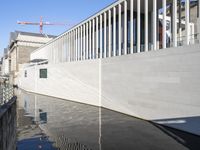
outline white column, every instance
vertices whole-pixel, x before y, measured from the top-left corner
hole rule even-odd
[[[76,30],[75,36],[76,40],[76,57],[75,59],[77,62],[78,58],[78,29],[74,29]]]
[[[102,58],[102,50],[103,52],[102,48],[103,50],[102,43],[102,21],[103,23],[102,15],[100,15],[100,58]]]
[[[74,31],[71,31],[71,61],[74,61]]]
[[[70,31],[68,35],[69,37],[69,62],[71,62],[71,53],[72,55],[71,48],[72,50],[71,41],[71,33]]]
[[[162,32],[163,37],[162,42],[162,48],[164,48],[165,50],[166,46],[166,0],[162,0],[163,8],[163,32],[162,30],[163,34]]]
[[[71,44],[72,47],[72,51],[71,49],[72,55],[72,61],[74,61],[74,41],[75,43],[74,34],[74,29],[71,33],[71,40],[72,46]]]
[[[64,36],[66,36],[66,41],[65,39],[66,43],[66,62],[68,62],[69,58],[68,60],[69,56],[69,50],[68,43],[69,45],[68,37],[68,33]]]
[[[96,58],[95,57],[95,19],[93,19],[92,22],[92,59]]]
[[[67,44],[68,46],[67,39],[66,35],[67,35],[66,33],[63,37],[63,54],[64,54],[63,58],[63,62],[66,62],[68,57],[68,49]]]
[[[96,57],[94,58],[98,59],[99,58],[98,55],[99,52],[98,52],[99,38],[99,31],[98,26],[99,22],[98,19],[98,15],[96,18]]]
[[[71,44],[70,42],[71,49],[70,47],[71,55],[71,61],[73,61],[73,31],[71,31],[70,34],[70,40]]]
[[[92,35],[91,37],[92,33],[92,23],[90,19],[89,24],[89,59],[91,59],[91,51],[92,49],[91,50],[92,46]]]
[[[134,46],[133,39],[134,41],[133,37],[134,39],[133,32],[133,26],[134,12],[134,1],[132,0],[130,0],[130,51],[132,55],[133,51],[133,44]],[[147,1],[149,0],[145,0]]]
[[[116,56],[116,7],[113,7],[113,56]]]
[[[63,58],[62,60],[63,54],[63,49],[62,40],[63,36],[61,36],[58,41],[59,41],[59,52],[60,50],[59,54],[59,58],[60,56],[59,62],[62,62]]]
[[[154,50],[157,50],[157,35],[156,37],[157,33],[157,0],[153,0],[153,44]]]
[[[63,58],[63,62],[66,62],[67,60],[67,54],[68,56],[67,49],[67,42],[66,33],[63,37],[63,56],[64,54]]]
[[[76,42],[75,35],[75,30],[73,30],[73,42],[72,40],[73,44],[73,61],[75,61],[75,54],[76,48],[75,50],[76,46],[75,40]]]
[[[74,61],[75,55],[75,31],[73,29],[72,34],[72,61]]]
[[[72,42],[71,36],[71,32],[69,32],[69,40],[70,44],[69,45],[70,57],[69,58],[71,63],[72,59],[72,45],[71,40]]]
[[[87,60],[89,56],[88,51],[88,42],[89,44],[88,39],[89,39],[88,36],[88,28],[89,30],[88,25],[89,23],[87,21],[86,26],[86,41],[85,39],[86,43],[86,60]]]
[[[190,15],[189,17],[190,13],[189,15],[189,9],[190,3],[189,5],[190,0],[185,0],[185,21],[186,19],[185,23],[186,35],[186,44],[189,45],[190,41],[189,42],[190,36],[189,31],[190,33],[189,28],[189,21]]]
[[[140,11],[140,0],[137,0],[137,52],[140,53],[140,43],[141,45],[140,40],[140,28],[141,24],[140,21],[141,23],[140,19],[141,20],[140,16],[141,18]]]
[[[60,39],[60,51],[61,49],[60,58],[60,62],[63,62],[63,58],[64,54],[63,56],[64,52],[63,47],[64,47],[63,42],[63,36],[61,36]]]
[[[107,22],[106,24],[107,20],[107,15],[105,11],[104,14],[104,58],[106,58],[107,54]]]
[[[80,58],[80,27],[78,27],[77,32],[77,59],[79,62]]]
[[[83,56],[83,25],[81,25],[80,29],[81,27],[80,32],[80,60],[82,60]]]
[[[108,10],[108,57],[111,57],[111,42],[112,44],[111,39],[111,10]]]
[[[145,50],[147,53],[148,49],[148,0],[145,0]]]
[[[68,47],[68,62],[72,61],[71,60],[71,53],[70,40],[70,31],[67,35]]]
[[[177,0],[173,0],[173,46],[176,47],[177,47]]]
[[[69,62],[69,45],[68,32],[65,36],[65,43],[66,41],[65,45],[66,49],[65,50],[67,54],[66,56],[66,60],[64,61]]]
[[[85,48],[86,45],[85,43],[86,39],[85,41],[86,37],[85,33],[86,27],[85,23],[83,26],[83,60],[85,60],[86,46]]]
[[[79,26],[77,29],[77,34],[76,32],[77,36],[76,34],[77,42],[76,40],[77,48],[76,46],[77,52],[76,60],[78,61],[79,59]]]
[[[60,44],[59,42],[60,46],[60,51],[61,49],[60,56],[60,62],[63,62],[64,51],[63,48],[64,50],[63,40],[63,36],[61,36],[60,39]]]
[[[63,62],[66,62],[67,58],[67,50],[66,43],[67,45],[66,37],[66,33],[63,37],[63,43],[62,41],[63,45]],[[49,46],[48,44],[48,48],[49,50]]]
[[[55,46],[55,41],[53,44],[53,62],[56,63],[56,59],[54,58],[56,58],[56,54],[55,49],[56,51]]]
[[[124,55],[128,54],[127,53],[127,1],[125,0],[124,3]]]
[[[64,62],[64,37],[63,35],[60,39],[60,43],[61,55],[61,61],[59,62]]]
[[[76,51],[77,52],[76,46],[77,48],[76,37],[76,28],[74,31],[74,40],[75,38],[74,43],[74,61],[76,61],[76,57],[77,59],[76,55],[77,57],[76,53],[77,55]]]
[[[66,35],[66,54],[67,52],[66,58],[66,62],[70,61],[69,60],[69,45],[68,47],[69,44],[68,33]]]
[[[118,18],[119,16],[118,21],[118,32],[119,30],[118,34],[119,32],[118,39],[118,49],[119,53],[118,51],[119,54],[117,55],[121,56],[121,4],[119,4],[118,7]]]

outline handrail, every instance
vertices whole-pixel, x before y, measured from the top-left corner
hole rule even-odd
[[[1,84],[0,91],[0,106],[1,106],[6,103],[10,100],[11,100],[11,99],[14,95],[14,93],[13,86],[8,84],[3,84],[2,86]]]

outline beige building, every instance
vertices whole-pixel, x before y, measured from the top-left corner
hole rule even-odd
[[[56,36],[33,33],[17,31],[10,33],[10,40],[9,45],[5,54],[4,70],[3,73],[4,75],[9,74],[10,83],[12,84],[16,84],[16,82],[17,74],[21,67],[24,63],[28,63],[30,60],[30,53],[44,44],[45,44],[54,38]]]

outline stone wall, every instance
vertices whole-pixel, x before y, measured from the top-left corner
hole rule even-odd
[[[0,107],[0,150],[15,150],[16,148],[16,99],[18,98],[14,97],[7,103]]]
[[[10,77],[9,81],[10,79],[10,84],[16,84],[16,82],[17,74],[20,69],[20,64],[28,63],[30,60],[30,56],[31,52],[32,52],[39,47],[23,46],[17,46],[17,48],[16,46],[10,55],[11,55],[11,68]]]

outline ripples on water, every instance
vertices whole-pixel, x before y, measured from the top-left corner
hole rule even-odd
[[[37,135],[40,141],[42,136],[46,137],[47,140],[45,144],[49,146],[48,149],[71,150],[134,150],[132,149],[140,150],[145,149],[160,150],[167,150],[172,149],[181,150],[195,148],[196,145],[182,144],[187,141],[185,137],[179,140],[175,139],[167,134],[166,133],[165,129],[160,128],[151,123],[105,109],[82,104],[59,99],[25,92],[19,90],[15,92],[18,96],[18,119],[19,141],[22,139],[30,138],[31,135]],[[28,130],[28,135],[26,135],[26,130]],[[197,136],[195,140],[200,140]],[[171,132],[175,130],[167,130]],[[188,136],[194,137],[190,135],[185,135]],[[44,147],[39,149],[45,149]],[[183,143],[180,142],[182,139]]]

